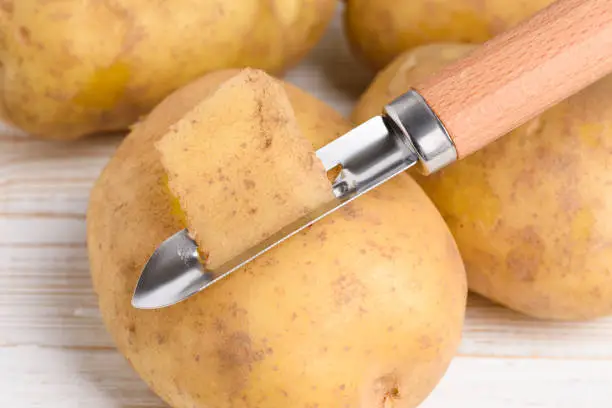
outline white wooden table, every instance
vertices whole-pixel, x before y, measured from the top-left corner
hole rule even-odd
[[[100,170],[119,143],[119,138],[102,138],[67,144],[43,142],[29,139],[3,129],[0,133],[0,407],[93,408],[164,407],[163,403],[147,389],[116,350],[102,324],[90,283],[85,242],[85,213],[89,190]],[[538,322],[494,305],[481,298],[471,297],[461,350],[442,382],[422,408],[517,408],[534,407],[557,408],[589,408],[612,407],[612,318],[579,324]],[[370,78],[352,58],[345,45],[338,18],[326,38],[302,65],[289,74],[288,79],[327,101],[345,114],[349,113],[353,102]]]

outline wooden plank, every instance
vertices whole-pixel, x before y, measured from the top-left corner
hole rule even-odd
[[[464,356],[482,356],[552,358],[612,359],[612,344],[609,340],[612,336],[612,317],[584,322],[549,322],[533,319],[492,303],[484,298],[474,295],[470,295],[460,354]]]
[[[14,347],[0,347],[0,403],[0,407],[55,408],[162,408],[167,407],[148,388],[144,382],[138,378],[125,359],[114,351],[96,350],[76,350],[56,348],[47,348],[32,346],[16,346]]]
[[[83,347],[105,347],[112,348],[113,344],[102,323],[90,280],[87,255],[83,245],[75,248],[65,247],[46,247],[38,245],[33,247],[20,247],[0,248],[0,346],[21,345]]]
[[[612,365],[609,361],[516,359],[482,358],[473,358],[459,357],[454,360],[447,374],[435,390],[420,408],[572,408],[580,407],[593,408],[610,407],[612,399]]]

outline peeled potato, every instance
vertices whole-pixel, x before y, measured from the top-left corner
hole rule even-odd
[[[204,77],[169,97],[127,137],[102,173],[93,190],[88,213],[88,243],[92,275],[103,318],[118,347],[152,389],[174,408],[383,407],[414,408],[429,394],[442,377],[459,344],[464,316],[467,289],[462,261],[448,228],[428,198],[411,178],[402,174],[276,247],[202,293],[172,307],[154,311],[135,310],[129,303],[141,269],[149,256],[166,237],[184,227],[173,211],[173,201],[168,194],[164,172],[154,145],[168,129],[235,72],[222,72]],[[350,129],[349,124],[330,108],[292,85],[284,84],[300,130],[317,148]]]
[[[555,0],[412,0],[408,1],[386,0],[347,0],[345,16],[347,34],[353,49],[362,59],[375,69],[382,69],[403,52],[414,47],[440,42],[482,43],[522,21],[553,2]]]
[[[612,314],[612,171],[612,77],[608,77],[556,106],[479,152],[429,177],[414,176],[443,214],[457,241],[466,265],[470,289],[520,312],[542,319],[581,320]],[[437,70],[444,64],[470,51],[470,46],[451,44],[420,47],[401,56],[382,72],[364,95],[354,113],[354,121],[363,120],[428,74]]]
[[[169,93],[205,73],[225,68],[249,66],[279,73],[296,63],[321,37],[337,6],[336,0],[178,0],[172,1],[126,0],[91,1],[3,0],[0,4],[0,89],[2,118],[36,136],[54,139],[73,139],[97,132],[123,130],[149,111]]]

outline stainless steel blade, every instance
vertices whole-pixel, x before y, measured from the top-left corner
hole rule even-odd
[[[186,299],[222,279],[264,253],[370,190],[412,166],[419,159],[412,147],[390,130],[390,126],[381,115],[364,123],[315,152],[328,172],[340,165],[342,169],[332,185],[336,199],[323,205],[313,212],[289,224],[254,247],[214,270],[206,270],[198,258],[197,244],[190,238],[186,230],[180,231],[162,244],[148,262],[137,285],[132,302],[134,307],[145,309],[166,307]]]

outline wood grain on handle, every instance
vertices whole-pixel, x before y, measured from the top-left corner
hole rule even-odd
[[[460,158],[467,156],[526,122],[551,106],[563,100],[612,72],[612,0],[559,0],[523,23],[493,39],[463,59],[448,66],[416,87],[445,125],[455,144]]]

